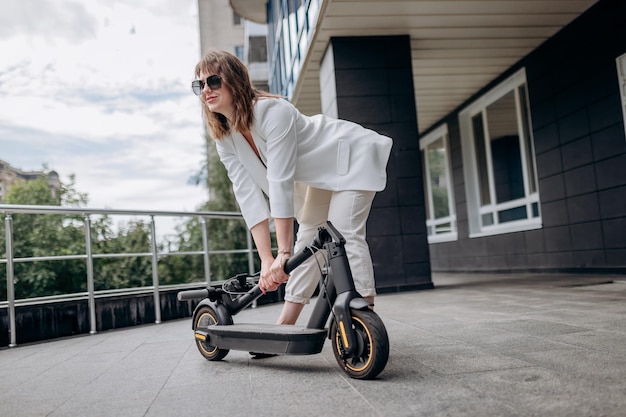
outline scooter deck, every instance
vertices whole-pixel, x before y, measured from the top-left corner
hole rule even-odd
[[[293,326],[270,324],[252,324],[240,323],[231,325],[215,325],[202,329],[196,329],[195,334],[198,339],[204,338],[207,344],[223,349],[241,350],[262,353],[297,355],[315,354],[321,352],[328,333],[326,329],[312,329],[301,326]]]

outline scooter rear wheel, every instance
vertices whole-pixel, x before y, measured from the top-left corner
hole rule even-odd
[[[208,306],[205,306],[200,308],[193,324],[193,330],[199,329],[200,330],[208,328],[209,326],[224,323],[219,323],[219,319],[214,309]],[[218,361],[224,358],[229,353],[229,349],[220,349],[196,338],[196,346],[203,357],[210,361]]]
[[[351,310],[351,316],[353,324],[353,329],[357,337],[357,351],[353,356],[347,357],[343,354],[344,350],[341,336],[336,323],[334,321],[331,330],[332,347],[335,358],[346,374],[355,379],[374,379],[385,367],[387,363],[389,354],[389,341],[385,326],[379,316],[371,310]]]

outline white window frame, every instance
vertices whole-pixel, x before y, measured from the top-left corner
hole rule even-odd
[[[525,69],[517,72],[461,111],[459,117],[467,202],[469,234],[470,238],[509,233],[528,230],[538,229],[542,227],[539,196],[537,184],[535,186],[536,192],[530,193],[528,167],[529,157],[536,175],[536,165],[532,132],[529,126],[529,138],[525,138],[520,107],[516,106],[518,129],[520,141],[520,153],[522,161],[522,171],[525,197],[501,203],[494,202],[495,192],[492,164],[491,145],[487,134],[485,138],[485,143],[488,179],[491,199],[491,203],[481,207],[480,196],[480,187],[474,142],[474,136],[472,126],[472,118],[482,113],[484,127],[487,126],[485,109],[490,105],[514,90],[516,103],[519,103],[519,87],[526,84],[526,94],[528,90]],[[508,209],[526,206],[527,213],[532,213],[533,203],[537,206],[538,216],[502,223],[498,223],[498,213]],[[482,219],[484,214],[492,214],[493,224],[483,226]],[[530,143],[531,155],[527,155],[526,140]]]
[[[616,58],[616,63],[619,82],[620,92],[622,104],[623,119],[624,123],[625,131],[626,134],[626,53]]]
[[[428,212],[433,218],[426,218],[426,222],[428,233],[428,242],[432,243],[452,241],[458,240],[457,223],[454,199],[454,185],[452,174],[447,124],[444,124],[431,132],[420,139],[420,147],[423,166],[425,194],[425,203],[429,208]],[[427,146],[442,138],[445,151],[446,186],[448,190],[448,197],[449,215],[445,217],[437,219],[434,218],[434,204],[430,177],[429,160],[426,152]],[[434,232],[438,225],[450,223],[451,227],[449,232],[436,234]]]

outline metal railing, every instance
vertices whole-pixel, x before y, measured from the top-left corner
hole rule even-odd
[[[207,228],[207,219],[243,219],[239,212],[190,212],[119,210],[80,208],[67,208],[56,206],[0,205],[0,211],[4,214],[6,242],[6,259],[0,259],[0,264],[5,263],[7,275],[7,302],[0,302],[0,307],[7,306],[10,338],[9,348],[16,346],[16,306],[57,302],[88,298],[90,333],[96,333],[97,324],[95,302],[96,296],[119,295],[149,291],[153,292],[156,323],[161,323],[160,290],[158,268],[158,257],[164,255],[203,255],[205,285],[211,285],[209,254],[248,253],[248,268],[250,273],[254,273],[254,250],[250,233],[247,230],[247,249],[210,251]],[[14,258],[13,213],[36,214],[49,214],[82,216],[85,224],[85,237],[86,249],[84,254]],[[16,300],[14,288],[14,263],[21,262],[52,261],[59,260],[82,260],[86,260],[86,270],[87,292],[22,299]],[[150,253],[93,254],[92,249],[91,222],[93,216],[104,216],[102,215],[123,216],[148,216],[150,220]],[[117,290],[104,290],[96,291],[94,287],[94,277],[93,260],[97,258],[114,257],[136,257],[139,256],[151,256],[152,264],[152,286]],[[202,251],[168,252],[159,252],[157,239],[155,217],[199,218],[202,228]],[[203,283],[195,283],[170,286],[168,288],[182,288]]]

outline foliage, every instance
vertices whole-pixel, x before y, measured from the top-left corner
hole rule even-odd
[[[25,298],[87,291],[86,235],[85,230],[87,218],[82,215],[32,214],[14,213],[12,217],[15,298]],[[241,219],[206,219],[206,225],[197,217],[192,217],[176,227],[177,234],[168,242],[158,244],[157,251],[164,254],[158,260],[159,283],[163,285],[204,281],[204,255],[185,253],[203,251],[202,227],[206,227],[210,251],[241,249],[241,254],[214,254],[210,255],[211,280],[223,280],[237,273],[248,271],[247,228]],[[90,216],[94,282],[95,290],[102,290],[152,286],[152,237],[150,221],[134,219],[125,224],[115,225],[111,216]],[[4,202],[8,204],[71,207],[79,208],[87,206],[89,196],[76,190],[75,177],[71,175],[69,182],[61,185],[60,193],[53,195],[45,178],[29,181],[18,181],[8,189]],[[207,155],[205,163],[191,181],[210,190],[210,199],[197,211],[239,211],[225,168],[219,160],[213,141],[207,137]],[[6,259],[6,240],[5,225],[3,220],[0,224],[0,259]],[[6,268],[0,266],[0,300],[6,300]],[[43,257],[48,256],[75,256],[79,259],[21,261],[20,258]],[[255,255],[255,269],[260,267]],[[116,256],[116,254],[131,254],[134,256]]]
[[[54,214],[30,214],[16,213],[12,216],[15,297],[19,299],[60,294],[83,292],[87,290],[87,264],[84,258],[86,251],[85,217]],[[114,231],[113,220],[107,216],[102,216],[91,221],[94,285],[96,290],[139,287],[152,285],[152,265],[150,255],[151,231],[148,223],[138,220],[120,226],[118,231]],[[86,194],[78,192],[75,187],[75,180],[72,175],[68,184],[63,184],[57,197],[52,194],[45,179],[18,181],[9,189],[6,198],[6,204],[75,207],[86,207],[88,200]],[[43,257],[49,256],[78,256],[78,259],[44,260],[20,262],[20,258]],[[0,300],[6,300],[6,268],[0,268]],[[6,236],[4,228],[0,228],[0,254],[6,255]],[[143,254],[144,255],[128,257],[98,257],[98,255],[117,254]]]
[[[127,224],[121,224],[117,232],[113,232],[113,220],[107,216],[103,216],[102,218],[92,223],[92,252],[94,256],[93,264],[94,272],[94,290],[118,289],[148,286],[152,285],[151,231],[150,224],[142,220],[132,220]],[[102,254],[137,254],[134,256],[123,256],[98,258]]]
[[[13,213],[12,218],[15,295],[16,299],[82,292],[87,291],[87,272],[85,230],[87,218],[83,215],[33,214]],[[200,254],[185,254],[191,252],[202,252],[203,246],[202,228],[206,227],[210,251],[241,249],[239,254],[212,254],[209,259],[212,281],[225,279],[237,273],[248,271],[247,228],[241,219],[207,219],[203,223],[199,217],[192,217],[176,226],[176,236],[157,245],[157,252],[169,254],[160,256],[158,266],[159,283],[163,285],[205,281],[204,256]],[[144,219],[134,219],[125,224],[115,225],[111,216],[90,216],[94,284],[95,290],[105,290],[152,286],[152,236],[150,222]],[[56,195],[52,193],[45,178],[29,181],[18,181],[10,187],[5,197],[5,204],[55,206],[80,208],[88,206],[87,194],[76,191],[75,176],[70,176],[69,183],[63,184]],[[230,181],[218,157],[213,140],[206,138],[208,152],[205,163],[191,181],[210,190],[211,199],[200,207],[197,211],[238,211]],[[6,258],[6,241],[5,224],[3,220],[0,224],[0,258]],[[6,300],[6,267],[0,267],[0,300]],[[20,261],[20,258],[44,257],[48,256],[67,256],[75,259]],[[259,261],[255,255],[255,268],[259,269]],[[129,253],[133,256],[118,256]]]
[[[228,175],[217,154],[214,141],[207,136],[205,138],[207,152],[205,161],[200,170],[191,180],[194,184],[202,184],[209,190],[210,200],[199,207],[197,211],[230,212],[235,212],[239,211]],[[210,251],[247,248],[247,229],[244,220],[206,219],[206,225]],[[248,254],[213,254],[210,258],[211,281],[222,280],[241,272],[248,272]],[[179,227],[177,245],[181,251],[202,250],[202,229],[203,225],[199,219],[194,218]],[[202,257],[173,260],[168,264],[163,264],[162,269],[171,268],[175,265],[177,271],[183,271],[196,281],[204,280],[202,274],[204,261]],[[257,271],[260,267],[258,259],[255,255],[255,267]]]
[[[13,224],[13,258],[21,258],[72,255],[85,252],[84,224],[81,218],[76,216],[61,216],[53,214],[20,214],[12,214]],[[16,298],[22,298],[81,291],[85,289],[85,261],[65,260],[26,262],[14,262],[15,290]],[[28,181],[19,180],[9,189],[5,199],[7,204],[56,206],[62,204],[76,207],[86,205],[87,195],[76,192],[74,185],[74,177],[70,177],[70,183],[62,187],[59,194],[54,197],[45,178]],[[3,267],[0,273],[0,297],[6,298],[6,271]],[[3,227],[0,245],[0,253],[6,254],[6,235]]]

